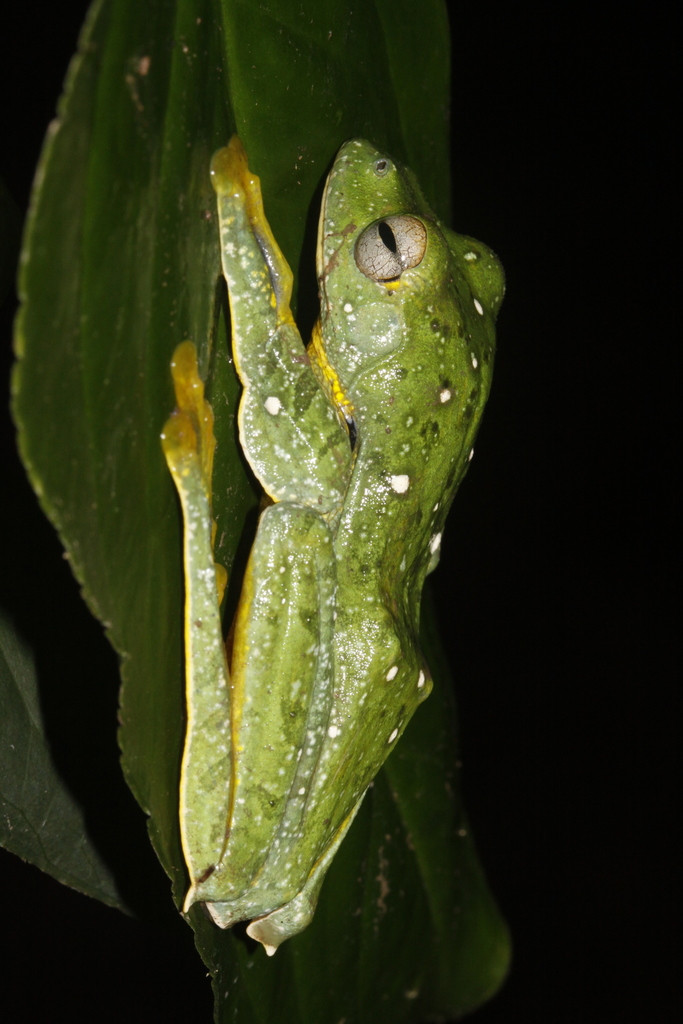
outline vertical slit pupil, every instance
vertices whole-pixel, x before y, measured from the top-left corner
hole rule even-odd
[[[397,251],[397,245],[395,235],[391,228],[386,222],[379,223],[378,232],[383,243],[394,255]]]

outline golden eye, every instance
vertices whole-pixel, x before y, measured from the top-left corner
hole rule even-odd
[[[427,234],[424,224],[417,218],[407,215],[397,215],[373,223],[362,232],[357,241],[355,249],[355,258],[357,266],[365,276],[380,283],[398,279],[404,270],[417,266],[423,260],[427,243]]]

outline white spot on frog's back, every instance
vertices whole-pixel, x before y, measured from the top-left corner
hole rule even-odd
[[[408,490],[410,483],[409,475],[403,474],[399,474],[390,476],[390,481],[392,489],[397,493],[402,494]]]
[[[417,685],[418,689],[423,688],[425,683],[425,676],[424,671],[420,670]]]
[[[395,678],[398,672],[398,666],[392,666],[388,671],[386,675],[386,680],[391,681]]]
[[[353,312],[353,307],[351,303],[347,302],[346,302],[343,307],[344,312],[348,314]]]
[[[430,540],[429,545],[430,553],[434,554],[440,547],[442,535],[440,532],[433,535]]]
[[[393,743],[397,737],[398,735],[398,728],[395,728],[390,735],[388,741],[388,743]]]
[[[478,255],[475,251],[470,251],[465,253],[463,258],[468,261],[474,261],[478,259]]]
[[[478,361],[474,353],[471,353],[471,362],[474,369],[477,369],[478,365]]]
[[[266,411],[270,414],[274,416],[278,414],[282,407],[280,400],[276,396],[271,396],[266,399],[264,404]]]
[[[335,725],[331,725],[327,731],[328,736],[333,739],[337,737],[341,733],[341,729]]]
[[[476,310],[479,314],[483,316],[484,312],[483,308],[480,302],[476,298],[472,301],[474,301],[474,305]]]
[[[443,388],[440,392],[439,397],[441,403],[446,403],[451,399],[452,395],[451,390],[447,388]]]

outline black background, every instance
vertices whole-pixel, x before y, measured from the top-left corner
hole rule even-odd
[[[477,4],[452,4],[454,225],[494,246],[507,269],[508,293],[499,322],[499,353],[493,391],[469,476],[454,506],[435,583],[459,701],[466,801],[489,880],[514,933],[514,965],[505,989],[473,1018],[480,1024],[590,1024],[607,1021],[675,1021],[680,1013],[679,807],[676,801],[679,688],[674,672],[680,631],[679,552],[674,529],[678,469],[678,282],[679,188],[674,191],[673,142],[681,132],[673,102],[679,87],[672,19],[663,4],[597,10],[561,5]],[[91,1020],[101,1022],[210,1021],[211,992],[188,929],[130,919],[71,891],[1,850],[3,956],[0,962],[0,1012],[7,1021]],[[0,600],[38,656],[47,720],[83,740],[90,719],[116,714],[117,665],[98,624],[90,617],[15,457],[10,421],[3,412],[3,566]],[[36,10],[28,3],[2,15],[2,174],[23,215],[36,163],[87,5],[73,0]],[[149,887],[164,887],[145,839],[142,817],[118,779],[114,736],[91,751],[91,777],[62,751],[64,773],[84,799],[102,784],[112,792],[108,827],[137,830],[138,842],[118,854],[139,864],[134,904]],[[9,372],[12,295],[1,310],[3,362]],[[91,680],[92,703],[83,709],[82,680]]]

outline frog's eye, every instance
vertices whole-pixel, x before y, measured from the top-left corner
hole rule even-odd
[[[355,260],[358,267],[365,276],[379,282],[386,282],[398,279],[404,270],[417,266],[422,260],[426,251],[427,235],[423,222],[409,215],[397,215],[373,223],[360,234],[355,249]]]

